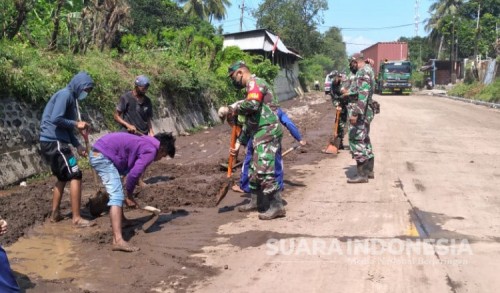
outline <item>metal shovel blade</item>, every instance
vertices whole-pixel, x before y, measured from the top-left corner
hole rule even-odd
[[[222,200],[227,194],[229,190],[229,186],[232,185],[232,180],[228,180],[230,181],[224,183],[219,191],[216,196],[216,207]]]
[[[94,217],[98,217],[109,208],[107,204],[109,201],[109,196],[106,191],[98,190],[95,195],[90,198],[89,199],[88,205],[90,214]]]
[[[142,229],[146,234],[147,232],[147,230],[153,226],[159,218],[161,211],[160,209],[150,206],[143,206],[145,207],[141,207],[141,209],[152,213],[152,214],[151,218],[142,225]]]

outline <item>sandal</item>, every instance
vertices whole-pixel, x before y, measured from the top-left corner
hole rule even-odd
[[[140,250],[140,248],[132,246],[127,244],[128,245],[119,245],[115,244],[113,245],[112,246],[112,251],[132,252],[136,252]]]
[[[96,222],[94,221],[89,221],[84,219],[80,219],[80,220],[72,225],[77,228],[82,228],[91,227],[96,225]]]

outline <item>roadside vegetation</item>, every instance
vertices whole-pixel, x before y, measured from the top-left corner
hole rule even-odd
[[[87,70],[96,81],[96,88],[84,103],[100,109],[106,118],[106,125],[113,129],[111,112],[119,95],[131,87],[134,76],[146,73],[152,80],[150,95],[154,97],[162,96],[181,111],[188,110],[192,104],[208,98],[215,106],[235,101],[239,96],[229,82],[226,74],[229,64],[240,59],[246,61],[253,72],[271,83],[280,69],[269,60],[247,54],[235,47],[223,48],[223,28],[212,25],[211,21],[225,19],[231,1],[216,0],[208,2],[160,0],[110,0],[94,1],[72,0],[0,0],[0,96],[11,96],[35,104],[44,104],[56,90],[64,86],[75,73],[81,70]],[[324,13],[328,8],[328,0],[285,1],[277,0],[263,0],[252,13],[258,27],[267,29],[278,35],[285,44],[301,56],[299,79],[305,91],[312,87],[315,80],[323,81],[326,74],[333,70],[347,71],[347,54],[340,28],[332,27],[321,33],[318,29],[324,21]],[[498,54],[493,44],[495,39],[495,24],[499,22],[500,9],[494,0],[447,1],[438,0],[431,6],[432,14],[426,25],[430,37],[399,38],[409,43],[410,58],[416,70],[430,58],[444,57],[454,42],[453,38],[459,40],[454,52],[457,58],[467,58],[476,52],[484,57]],[[419,83],[420,75],[414,76],[414,84]],[[480,95],[486,98],[491,89]],[[478,15],[477,10],[479,2],[482,6]]]

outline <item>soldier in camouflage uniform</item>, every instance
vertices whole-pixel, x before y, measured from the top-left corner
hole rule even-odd
[[[254,153],[251,165],[252,170],[250,178],[251,202],[241,207],[240,211],[250,211],[257,210],[258,206],[257,199],[259,198],[258,193],[261,193],[269,198],[269,209],[264,213],[259,215],[259,219],[264,220],[268,220],[285,216],[285,211],[280,192],[280,186],[275,175],[276,154],[281,151],[281,141],[283,134],[282,128],[278,118],[269,105],[264,100],[267,94],[270,90],[265,81],[252,75],[244,62],[238,61],[230,66],[228,70],[229,77],[232,79],[234,86],[240,89],[245,88],[247,93],[246,99],[234,104],[230,107],[229,111],[235,114],[246,116],[246,120],[236,144],[235,149],[231,149],[231,154],[235,154],[241,145],[246,145],[251,138],[254,151]]]
[[[331,73],[332,77],[332,81],[330,93],[329,93],[332,99],[332,103],[335,109],[340,111],[340,119],[338,124],[337,133],[340,140],[339,149],[344,149],[343,140],[344,136],[344,132],[347,122],[347,116],[348,112],[347,108],[348,100],[347,98],[342,96],[341,89],[343,85],[347,80],[347,77],[343,74],[336,71]],[[333,140],[330,144],[334,144]]]
[[[370,133],[370,127],[373,120],[376,112],[374,108],[373,93],[374,93],[376,84],[375,75],[373,68],[374,61],[369,58],[364,60],[365,64],[363,68],[372,76],[371,90],[368,98],[367,113],[367,119],[366,123],[367,133],[368,144],[366,145],[371,149],[372,155],[373,153],[372,145],[369,137]],[[371,157],[368,162],[367,168],[368,172],[367,175],[369,179],[374,179],[374,157]],[[379,103],[374,102],[377,104]]]
[[[343,95],[355,96],[355,100],[349,105],[349,144],[352,155],[357,164],[357,173],[356,177],[348,179],[347,183],[367,183],[370,173],[370,163],[374,161],[374,156],[369,136],[369,131],[370,123],[373,118],[373,111],[369,106],[371,95],[373,94],[374,76],[373,71],[369,65],[365,63],[362,55],[358,53],[353,56],[351,61],[355,61],[357,65],[357,70],[355,78],[348,91]]]

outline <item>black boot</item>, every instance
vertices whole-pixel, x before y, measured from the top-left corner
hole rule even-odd
[[[283,205],[282,199],[280,194],[280,190],[275,192],[269,195],[270,206],[268,210],[264,213],[263,214],[259,214],[259,219],[262,220],[271,220],[280,217],[284,217],[286,213],[286,212]]]
[[[343,140],[341,137],[339,145],[339,150],[344,150],[345,148],[343,144]]]
[[[367,168],[367,177],[370,179],[374,179],[374,158],[370,158],[368,161]]]
[[[240,212],[244,212],[257,211],[258,206],[257,195],[258,197],[257,192],[252,190],[251,194],[251,198],[249,203],[238,207],[238,211]]]
[[[367,161],[361,162],[357,162],[357,175],[353,178],[349,178],[347,181],[347,183],[367,183],[368,181],[367,171],[368,159]]]

